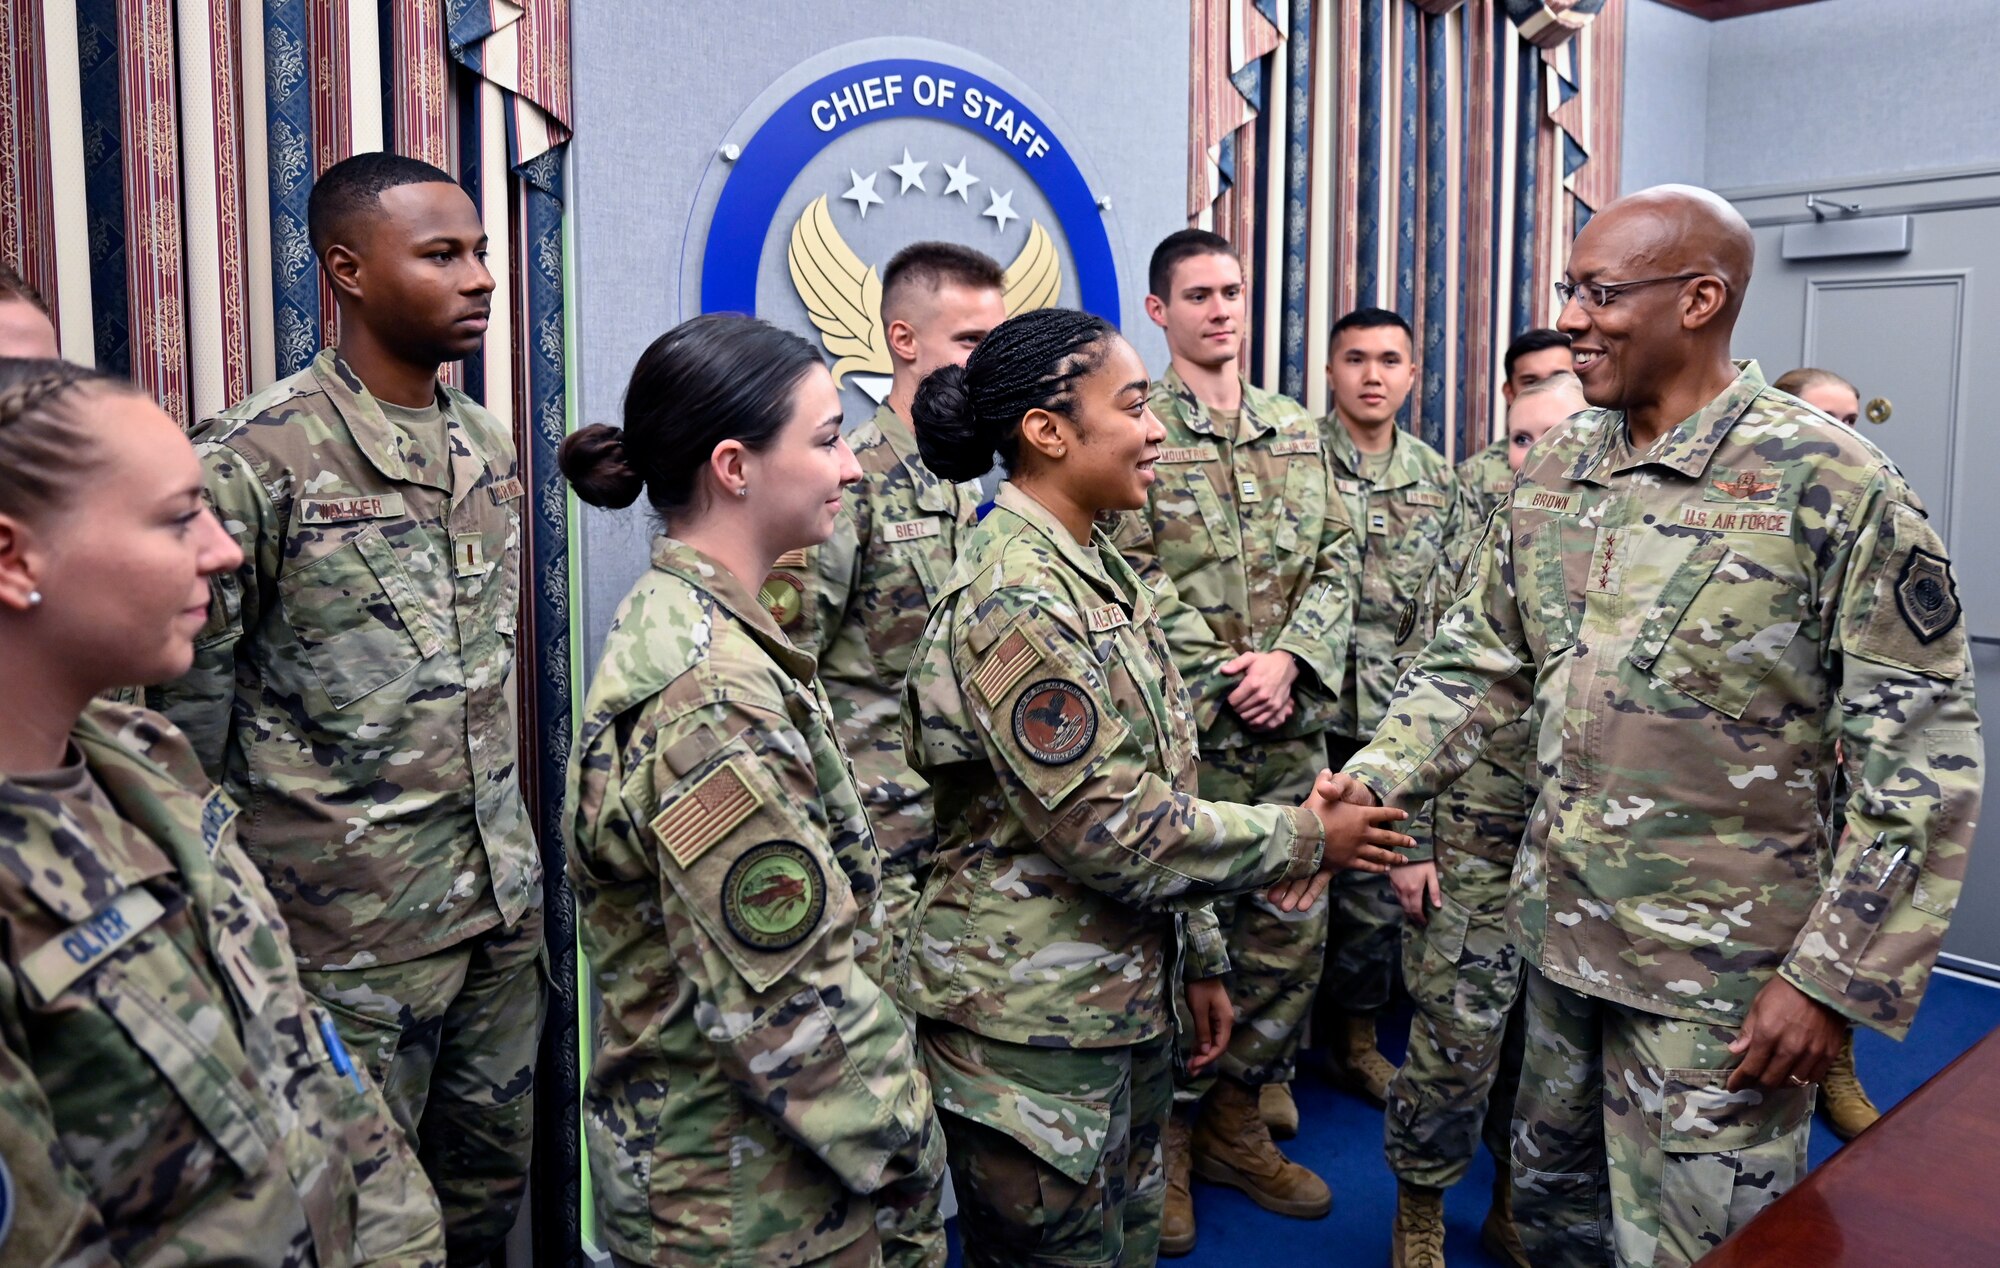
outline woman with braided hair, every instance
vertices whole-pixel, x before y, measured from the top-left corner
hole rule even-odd
[[[438,1203],[377,1090],[351,1060],[328,1017],[302,990],[286,929],[257,870],[237,844],[235,806],[208,781],[186,739],[157,714],[100,698],[113,688],[162,683],[186,671],[208,612],[209,578],[238,565],[241,554],[203,502],[201,464],[177,424],[131,385],[60,361],[0,359],[0,660],[9,676],[0,700],[0,1212],[0,1263],[203,1262],[443,1265]]]
[[[1226,1047],[1231,1019],[1212,920],[1191,947],[1176,916],[1217,896],[1265,887],[1286,911],[1310,906],[1338,867],[1384,872],[1409,839],[1383,827],[1401,814],[1349,815],[1335,777],[1324,773],[1305,807],[1253,806],[1199,800],[1193,718],[1148,590],[1097,525],[1100,514],[1142,507],[1164,431],[1148,408],[1148,376],[1136,352],[1106,321],[1082,312],[1049,308],[1016,316],[993,330],[963,366],[938,369],[920,385],[912,410],[924,462],[945,480],[980,476],[998,456],[1006,474],[992,511],[967,539],[915,653],[904,689],[903,720],[913,765],[933,787],[940,842],[913,927],[899,996],[919,1015],[918,1042],[950,1148],[968,1264],[1153,1264],[1165,1178],[1158,1146],[1171,1099],[1170,991],[1184,974],[1196,1031],[1194,1064],[1212,1062]]]

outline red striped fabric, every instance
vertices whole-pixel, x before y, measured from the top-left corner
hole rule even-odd
[[[0,6],[0,260],[37,289],[54,310],[58,293],[55,252],[43,44],[38,5],[10,3]]]
[[[451,143],[445,24],[440,0],[393,0],[391,64],[399,68],[394,90],[393,149],[398,153],[425,161],[449,171],[456,171],[456,160]]]
[[[352,153],[347,77],[349,60],[347,0],[306,0],[313,134],[312,142],[313,170],[316,176]],[[319,284],[323,345],[337,344],[336,308],[330,286],[322,273]]]
[[[221,325],[226,401],[235,402],[251,391],[250,341],[248,329],[248,274],[243,135],[243,111],[240,12],[237,5],[226,0],[212,8],[209,34],[211,94],[216,155],[216,247],[222,286],[221,309],[214,317]]]
[[[182,265],[183,254],[178,163],[179,145],[173,0],[123,0],[118,9],[123,171],[125,183],[131,367],[133,380],[152,394],[165,411],[187,425],[188,412]]]

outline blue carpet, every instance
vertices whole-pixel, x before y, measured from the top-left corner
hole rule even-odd
[[[1382,1113],[1321,1083],[1315,1075],[1303,1073],[1293,1087],[1303,1121],[1299,1138],[1282,1145],[1288,1156],[1326,1177],[1334,1190],[1334,1209],[1326,1219],[1309,1224],[1268,1214],[1238,1192],[1196,1181],[1194,1189],[1199,1244],[1190,1256],[1166,1262],[1194,1268],[1238,1268],[1246,1264],[1383,1264],[1388,1258],[1396,1185],[1382,1158]],[[1871,1097],[1885,1112],[2000,1024],[2000,990],[1938,973],[1907,1041],[1900,1044],[1864,1029],[1857,1040],[1857,1066]],[[1447,1258],[1454,1268],[1496,1265],[1479,1247],[1479,1232],[1490,1198],[1494,1163],[1481,1149],[1467,1178],[1447,1194]],[[1407,1033],[1407,1011],[1384,1021],[1381,1034],[1384,1053],[1399,1061]],[[1817,1119],[1809,1147],[1809,1161],[1816,1167],[1840,1148],[1841,1142]],[[960,1264],[955,1224],[953,1220],[951,1264]],[[1309,1054],[1301,1069],[1314,1069],[1317,1056]]]

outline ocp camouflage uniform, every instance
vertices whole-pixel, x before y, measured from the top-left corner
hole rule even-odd
[[[1199,794],[1209,800],[1298,805],[1308,797],[1325,756],[1323,735],[1342,689],[1358,559],[1352,524],[1331,482],[1316,422],[1294,401],[1243,382],[1240,417],[1216,419],[1172,368],[1151,390],[1150,407],[1166,430],[1146,510],[1120,516],[1115,540],[1143,580],[1170,597],[1160,609],[1168,646],[1192,700],[1199,739]],[[1327,934],[1327,903],[1287,914],[1253,893],[1213,904],[1231,968],[1227,983],[1236,1018],[1231,1042],[1215,1071],[1252,1086],[1290,1080],[1301,1031],[1318,987]],[[1271,731],[1252,731],[1225,702],[1241,678],[1220,673],[1218,667],[1244,652],[1287,651],[1300,663],[1291,719]],[[1197,1099],[1213,1079],[1193,1079],[1184,1095]]]
[[[1509,1159],[1512,1115],[1520,1078],[1523,1032],[1516,1007],[1525,968],[1507,920],[1510,880],[1533,800],[1526,780],[1533,750],[1532,731],[1525,717],[1499,728],[1471,767],[1435,799],[1430,844],[1414,852],[1435,862],[1442,902],[1423,925],[1406,924],[1403,934],[1403,974],[1414,1007],[1407,1053],[1390,1088],[1384,1146],[1391,1168],[1401,1181],[1430,1188],[1447,1188],[1463,1178],[1482,1138],[1503,1170]],[[1458,466],[1456,474],[1470,514],[1445,566],[1456,575],[1493,512],[1510,495],[1514,479],[1504,438]],[[1452,588],[1441,587],[1440,604],[1448,605]]]
[[[1379,478],[1368,479],[1369,463],[1335,413],[1319,422],[1333,477],[1355,527],[1359,553],[1358,589],[1340,700],[1327,729],[1329,762],[1336,770],[1376,733],[1402,671],[1430,637],[1437,603],[1436,587],[1449,581],[1440,564],[1471,515],[1444,457],[1418,437],[1397,427]],[[1344,870],[1333,881],[1328,950],[1320,991],[1321,1013],[1372,1016],[1389,1004],[1396,970],[1402,914],[1386,875]],[[1412,819],[1397,826],[1423,845],[1430,831],[1427,811],[1412,805]]]
[[[286,929],[257,871],[238,847],[236,807],[208,782],[181,734],[140,708],[93,703],[71,733],[70,765],[47,776],[0,778],[0,1053],[0,1261],[10,1265],[391,1265],[432,1268],[445,1262],[437,1199],[372,1082],[350,1064],[327,1015],[300,986]]]
[[[973,1177],[960,1191],[968,1263],[1150,1264],[1156,1256],[1164,1177],[1158,1144],[1171,1099],[1169,1001],[1177,911],[1317,869],[1324,841],[1319,821],[1302,807],[1240,806],[1197,799],[1195,722],[1147,587],[1101,530],[1087,547],[1013,483],[1002,483],[994,508],[968,538],[913,659],[902,706],[913,766],[931,782],[941,834],[938,862],[927,879],[905,965],[903,997],[920,1016],[919,1035],[958,1175]]]
[[[948,578],[960,536],[976,523],[977,485],[963,486],[936,478],[921,461],[910,425],[886,406],[848,437],[863,478],[848,490],[832,536],[824,545],[782,556],[759,595],[793,644],[817,656],[819,677],[833,705],[837,733],[850,760],[882,858],[882,892],[886,911],[879,925],[891,934],[884,953],[892,964],[899,958],[920,885],[918,868],[936,846],[927,785],[907,764],[897,705],[909,659],[935,598]],[[873,974],[891,991],[893,972]]]
[[[864,969],[864,947],[879,945],[879,856],[809,655],[793,647],[752,593],[721,565],[673,538],[658,537],[651,564],[618,611],[592,685],[569,774],[570,862],[582,942],[602,1001],[585,1104],[585,1128],[600,1234],[614,1254],[647,1265],[788,1264],[943,1264],[946,1247],[936,1204],[945,1151],[905,1018]]]
[[[522,485],[511,440],[502,424],[461,393],[441,387],[435,437],[394,423],[333,349],[212,421],[195,435],[213,507],[245,556],[239,571],[213,579],[211,613],[190,674],[153,697],[188,735],[205,768],[245,809],[241,835],[287,921],[304,982],[378,1081],[440,1194],[454,1260],[483,1261],[512,1227],[531,1159],[534,1064],[544,1000],[540,863],[519,788],[512,680],[519,590]]]
[[[1981,745],[1964,628],[1945,550],[1901,475],[1871,443],[1767,386],[1751,363],[1725,392],[1638,455],[1619,411],[1586,410],[1531,454],[1506,519],[1495,519],[1469,570],[1470,582],[1390,707],[1390,725],[1348,768],[1391,804],[1419,804],[1466,767],[1494,728],[1535,710],[1537,799],[1517,872],[1520,949],[1529,962],[1527,1052],[1514,1153],[1517,1211],[1534,1262],[1690,1264],[1785,1190],[1804,1168],[1813,1089],[1726,1092],[1733,1040],[1755,995],[1775,975],[1852,1020],[1901,1038],[1918,1007],[1960,886],[1981,790]],[[1837,761],[1852,784],[1849,839],[1836,847],[1828,830]]]

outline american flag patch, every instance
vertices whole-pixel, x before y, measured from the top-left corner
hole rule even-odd
[[[706,776],[653,819],[650,826],[679,866],[684,870],[761,806],[761,797],[745,782],[732,759]]]
[[[990,705],[997,705],[1004,693],[1041,659],[1040,653],[1022,632],[1016,631],[1007,636],[985,658],[974,673],[973,680]]]

